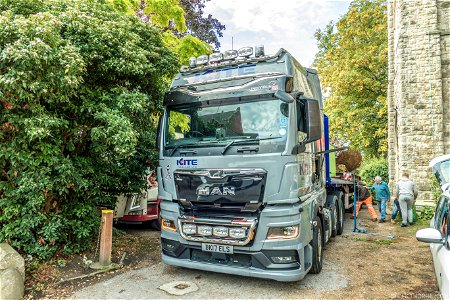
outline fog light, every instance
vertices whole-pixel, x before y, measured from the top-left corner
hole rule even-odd
[[[196,66],[196,59],[195,57],[191,57],[189,60],[189,67],[191,68],[195,68]]]
[[[183,224],[182,227],[183,233],[190,235],[195,234],[196,232],[196,225],[192,224]]]
[[[214,53],[210,55],[209,56],[209,61],[210,63],[221,62],[219,61],[223,60],[223,54],[221,53]]]
[[[230,237],[238,239],[244,238],[246,235],[246,230],[243,228],[230,228],[229,233]]]
[[[238,50],[238,55],[241,57],[246,57],[246,58],[250,57],[253,53],[253,48],[251,47],[245,47]]]
[[[220,226],[221,227],[214,227],[213,230],[213,234],[218,237],[224,237],[228,236],[228,228]]]
[[[280,264],[287,263],[291,263],[296,261],[296,260],[295,256],[274,256],[276,257],[271,257],[271,260],[275,263],[282,263]]]
[[[128,212],[128,215],[142,215],[143,213],[143,211],[141,210],[136,210],[138,211],[134,211]]]
[[[262,45],[257,45],[259,46],[255,46],[255,57],[259,57],[264,56],[265,52],[264,54],[264,46]]]
[[[299,225],[291,225],[293,226],[273,227],[269,228],[267,239],[293,239],[298,237],[299,233]]]
[[[202,56],[197,57],[196,62],[197,65],[204,65],[208,63],[208,55],[200,55]]]
[[[174,222],[170,220],[164,219],[162,219],[161,224],[161,229],[163,230],[176,231],[176,227]]]
[[[223,59],[226,60],[230,60],[234,59],[238,57],[238,53],[237,50],[228,50],[223,53]]]
[[[211,236],[212,234],[212,227],[210,226],[198,226],[197,231],[198,234],[205,236]]]

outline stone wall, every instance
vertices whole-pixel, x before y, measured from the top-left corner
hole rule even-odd
[[[408,171],[420,190],[418,204],[432,203],[433,199],[432,193],[430,188],[432,175],[428,166],[430,160],[436,156],[450,153],[450,110],[449,93],[450,73],[449,69],[450,57],[450,0],[389,0],[388,5],[388,22],[389,38],[388,42],[389,60],[388,113],[388,135],[390,182],[392,188],[403,171]]]

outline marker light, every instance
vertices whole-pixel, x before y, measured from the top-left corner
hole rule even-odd
[[[265,52],[264,54],[264,46],[262,45],[258,45],[256,46],[255,47],[255,57],[259,57],[264,56]]]
[[[204,64],[208,63],[208,55],[202,55],[198,57],[197,56],[196,63],[198,65],[206,65]]]
[[[253,48],[251,47],[244,47],[238,50],[238,55],[241,57],[245,57],[247,58],[253,54]]]
[[[189,67],[194,68],[196,67],[196,61],[197,61],[195,57],[191,57],[189,60]]]
[[[226,60],[230,60],[234,59],[238,57],[238,51],[236,50],[228,50],[223,53],[223,59]]]
[[[210,55],[209,56],[209,61],[210,63],[221,62],[219,61],[223,60],[223,56],[222,53],[214,53]]]
[[[188,72],[190,68],[188,67],[190,66],[187,66],[183,65],[182,67],[181,65],[180,71],[183,72]]]
[[[298,237],[299,233],[299,225],[293,225],[291,226],[277,227],[273,227],[269,228],[267,239],[271,240],[272,239],[293,239]]]

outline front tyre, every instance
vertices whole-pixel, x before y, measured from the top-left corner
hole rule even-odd
[[[322,269],[323,259],[323,229],[321,220],[317,215],[314,220],[315,225],[313,231],[313,238],[311,242],[312,250],[312,266],[309,273],[316,274],[320,273]]]

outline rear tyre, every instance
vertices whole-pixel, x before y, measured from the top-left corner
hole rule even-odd
[[[152,221],[152,227],[157,230],[160,231],[161,229],[161,220],[162,220],[160,208],[158,206],[158,219]]]
[[[344,224],[345,211],[344,208],[343,195],[344,194],[341,193],[337,194],[338,204],[337,208],[338,214],[338,221],[336,227],[338,236],[339,235],[343,234]]]
[[[335,237],[337,234],[337,226],[339,222],[339,206],[338,201],[336,197],[333,197],[332,214],[332,224],[331,237]]]
[[[314,220],[314,221],[317,225],[314,227],[313,232],[313,238],[311,242],[312,250],[312,266],[309,273],[316,274],[320,273],[322,269],[323,257],[323,229],[321,220],[317,215]]]

